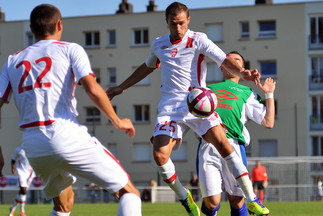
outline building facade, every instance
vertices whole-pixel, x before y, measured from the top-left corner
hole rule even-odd
[[[323,6],[323,2],[308,2],[306,3],[276,4],[264,4],[249,6],[200,9],[190,10],[191,21],[189,28],[195,31],[206,32],[210,39],[226,52],[237,49],[245,58],[249,68],[258,68],[262,75],[262,83],[266,77],[272,77],[277,81],[275,94],[276,108],[276,121],[274,129],[268,130],[253,123],[248,123],[252,143],[247,149],[248,157],[319,156],[323,156]],[[75,42],[81,44],[87,52],[98,81],[104,89],[121,83],[140,65],[146,60],[153,39],[169,33],[163,12],[148,12],[146,13],[135,13],[65,18],[63,20],[64,30],[62,40]],[[88,126],[90,132],[112,151],[121,162],[135,184],[144,186],[152,178],[157,180],[161,184],[152,154],[152,146],[149,141],[152,134],[157,113],[157,106],[160,96],[160,70],[158,69],[148,77],[111,101],[119,117],[132,119],[136,130],[136,136],[130,139],[121,131],[115,130],[111,123],[95,108],[81,87],[77,87],[76,96],[78,100],[79,122]],[[0,65],[4,64],[8,56],[35,42],[34,38],[29,29],[29,21],[0,22]],[[6,162],[4,174],[10,174],[10,157],[16,146],[21,144],[21,131],[17,128],[18,120],[17,112],[13,102],[3,107],[1,119],[0,138]],[[178,174],[183,182],[188,182],[195,171],[195,158],[198,141],[195,134],[190,132],[185,136],[181,149],[172,155]],[[208,63],[208,83],[219,82],[223,77],[213,61],[206,59]],[[251,83],[242,82],[259,92],[260,96],[265,96]],[[318,169],[317,176],[323,176],[322,169]]]

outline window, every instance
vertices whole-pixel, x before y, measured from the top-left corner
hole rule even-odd
[[[149,162],[151,161],[151,157],[152,153],[151,148],[152,145],[149,143],[135,143],[134,146],[134,161],[139,162]]]
[[[214,42],[223,42],[223,25],[221,24],[208,24],[204,27],[206,27],[206,33],[209,39]]]
[[[323,156],[323,137],[321,136],[316,136],[312,137],[312,156]]]
[[[150,109],[149,105],[134,105],[134,121],[138,123],[139,122],[149,122],[150,120]]]
[[[276,22],[274,21],[260,21],[259,24],[259,38],[271,38],[276,37]]]
[[[108,150],[116,157],[118,156],[117,153],[117,144],[115,143],[108,143],[107,146]]]
[[[141,46],[148,45],[148,40],[149,42],[148,35],[148,29],[134,29],[133,32],[133,45],[137,46]]]
[[[313,48],[322,48],[323,46],[323,16],[319,16],[315,17],[311,17],[310,20],[310,47]]]
[[[116,31],[114,30],[109,30],[108,33],[108,42],[107,40],[108,47],[115,47],[116,45]]]
[[[240,30],[241,28],[240,37],[242,39],[249,39],[250,35],[249,30],[249,22],[244,22],[240,23]]]
[[[277,77],[277,66],[276,61],[261,61],[260,64],[260,72],[263,78],[270,77],[275,78],[273,77]]]
[[[277,157],[278,155],[278,149],[277,140],[260,140],[259,143],[259,157]]]
[[[312,57],[311,60],[311,66],[312,70],[311,73],[311,77],[313,82],[323,82],[323,57]]]
[[[223,80],[223,74],[220,69],[215,62],[210,62],[212,63],[207,63],[207,71],[206,82],[209,83],[215,82],[219,82]]]
[[[92,70],[95,75],[97,83],[100,83],[101,79],[100,81],[100,69],[98,68],[93,68]]]
[[[100,111],[95,107],[87,107],[86,110],[85,123],[88,124],[100,124],[101,120]]]
[[[116,85],[116,68],[108,68],[108,85]]]
[[[36,39],[32,32],[26,32],[26,45],[29,46],[35,43],[36,41]]]
[[[177,151],[173,151],[171,155],[171,159],[174,161],[186,161],[187,159],[187,145],[186,143],[182,143],[180,147]]]
[[[322,126],[323,120],[323,95],[318,95],[316,96],[312,96],[311,101],[311,120],[311,126],[317,125],[318,126]],[[315,129],[313,126],[312,129]],[[321,127],[320,127],[321,129],[323,128]]]
[[[100,34],[97,30],[96,32],[86,32],[85,35],[85,47],[89,48],[94,47],[99,47],[100,43]]]
[[[149,85],[150,83],[150,76],[146,76],[144,79],[135,84],[136,85],[140,86],[141,85]],[[133,67],[132,70],[134,71],[139,67]]]

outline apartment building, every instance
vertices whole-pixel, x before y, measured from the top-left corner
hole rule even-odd
[[[262,81],[267,77],[272,77],[277,81],[275,94],[276,108],[276,121],[274,129],[268,130],[253,123],[247,123],[251,136],[251,144],[247,151],[249,157],[314,156],[323,156],[323,2],[307,2],[305,3],[273,4],[259,4],[250,6],[197,9],[190,10],[191,19],[190,29],[207,33],[210,39],[226,52],[236,50],[243,54],[249,68],[258,68],[262,75]],[[157,37],[168,33],[164,12],[151,11],[143,13],[121,13],[110,15],[75,17],[63,19],[64,30],[62,40],[75,42],[81,44],[88,54],[98,81],[104,89],[121,83],[147,58],[152,41]],[[129,173],[135,184],[146,185],[151,177],[160,181],[155,163],[152,156],[152,146],[149,141],[152,134],[157,113],[157,106],[160,96],[160,70],[158,69],[148,77],[112,100],[118,116],[132,119],[136,129],[136,136],[130,139],[121,131],[117,131],[105,117],[94,107],[81,87],[77,87],[76,96],[78,100],[79,121],[88,126],[89,131],[114,153]],[[28,20],[10,22],[0,21],[0,64],[3,65],[9,55],[36,41],[29,29]],[[3,174],[10,174],[9,163],[11,155],[21,141],[21,131],[17,128],[18,118],[13,100],[9,105],[3,106],[0,131],[1,143],[7,164]],[[173,153],[172,158],[175,163],[178,174],[183,182],[187,182],[195,171],[195,157],[198,142],[195,133],[189,132],[185,137],[180,150]],[[208,65],[208,83],[221,81],[222,75],[214,62],[207,59]],[[242,82],[256,90],[263,97],[258,88],[251,83]],[[323,175],[321,168],[318,174]]]

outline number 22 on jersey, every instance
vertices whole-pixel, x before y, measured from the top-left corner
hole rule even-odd
[[[52,83],[50,82],[46,82],[42,83],[41,81],[44,77],[50,70],[52,65],[52,59],[49,57],[43,57],[41,58],[40,58],[35,61],[35,64],[40,64],[38,63],[43,62],[45,63],[45,65],[42,71],[38,76],[33,86],[31,85],[25,85],[24,87],[24,83],[28,76],[30,72],[32,67],[32,63],[29,61],[25,60],[19,63],[16,67],[17,69],[22,66],[24,66],[24,72],[21,78],[19,83],[18,90],[19,94],[20,94],[26,91],[29,91],[36,88],[40,88],[51,87],[52,85]]]

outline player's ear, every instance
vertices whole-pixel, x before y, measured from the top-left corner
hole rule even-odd
[[[63,27],[62,20],[60,20],[62,19],[58,20],[56,26],[57,26],[57,30],[60,31],[62,31]]]

